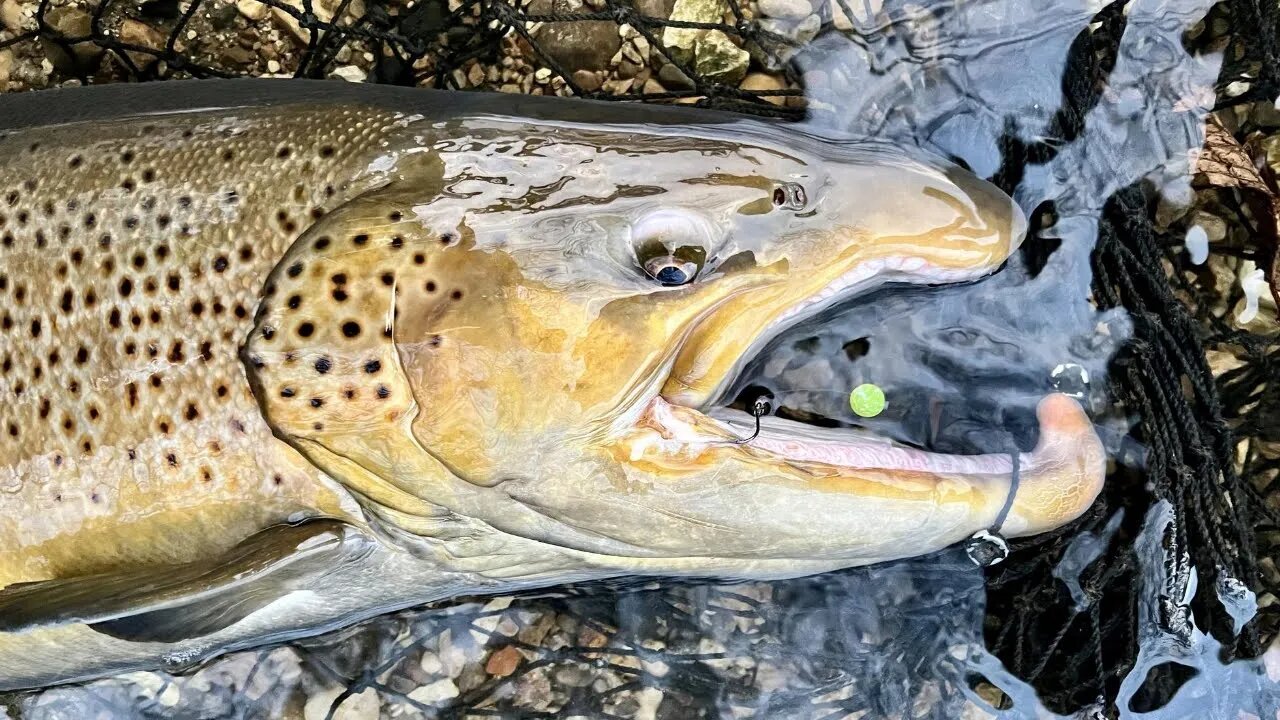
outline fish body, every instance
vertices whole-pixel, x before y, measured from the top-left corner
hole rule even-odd
[[[749,355],[779,329],[880,281],[933,283],[973,279],[994,270],[1019,243],[1025,222],[1011,201],[977,178],[870,141],[828,141],[768,124],[682,110],[295,82],[235,81],[62,91],[5,100],[0,113],[0,493],[0,689],[71,681],[147,666],[184,667],[222,651],[322,631],[386,610],[443,597],[626,574],[781,577],[903,557],[942,548],[998,521],[1009,535],[1038,533],[1074,518],[1092,502],[1102,479],[1102,450],[1079,406],[1058,395],[1041,403],[1041,445],[1021,459],[1022,482],[1012,495],[1010,458],[943,456],[825,434],[770,418],[749,444],[750,419],[723,408],[725,391]]]

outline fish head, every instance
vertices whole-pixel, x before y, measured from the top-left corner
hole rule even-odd
[[[929,284],[973,280],[996,270],[1019,245],[1026,223],[1017,206],[996,188],[961,170],[870,141],[823,141],[781,126],[744,122],[713,126],[577,126],[489,118],[428,128],[390,162],[387,189],[320,222],[297,243],[310,271],[292,254],[282,262],[258,325],[269,329],[295,322],[278,301],[310,277],[323,320],[335,307],[322,297],[337,270],[356,299],[335,312],[367,316],[355,346],[341,332],[291,339],[289,348],[250,342],[260,380],[272,425],[337,478],[384,505],[396,505],[400,524],[423,507],[394,499],[403,495],[527,539],[588,554],[630,571],[767,573],[765,566],[805,557],[825,568],[915,554],[974,531],[974,517],[995,516],[1007,492],[1009,471],[998,462],[922,461],[919,451],[845,442],[806,426],[782,427],[772,418],[754,443],[743,443],[751,422],[724,409],[726,391],[753,353],[784,328],[884,281]],[[321,423],[304,405],[273,397],[300,382],[286,367],[290,351],[295,359],[320,355],[345,368],[364,405],[342,404]],[[1096,467],[1075,409],[1051,400],[1047,414],[1071,426],[1070,444],[1047,432],[1059,455]],[[1012,512],[1011,527],[1031,533],[1079,513],[1091,474],[1059,512]],[[315,249],[318,236],[365,238],[359,247]],[[1042,504],[1056,505],[1061,494],[1046,490]],[[888,460],[867,459],[883,449]]]

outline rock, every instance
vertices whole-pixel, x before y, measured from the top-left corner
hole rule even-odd
[[[601,81],[599,76],[595,72],[584,70],[575,70],[572,75],[573,82],[583,90],[587,92],[594,92],[600,88]]]
[[[119,34],[120,40],[127,44],[160,50],[165,47],[166,36],[158,30],[144,23],[127,17],[121,24]],[[148,67],[159,59],[156,55],[139,51],[126,51],[126,55],[139,69]]]
[[[658,711],[664,697],[663,691],[655,687],[644,687],[633,694],[638,706],[633,716],[636,720],[656,720],[658,716]]]
[[[257,57],[253,51],[238,45],[231,45],[220,50],[218,57],[219,63],[224,67],[236,68],[252,66]]]
[[[639,69],[638,65],[628,60],[624,60],[617,66],[617,76],[624,79],[633,78],[637,75]]]
[[[674,64],[667,64],[662,67],[658,74],[658,78],[666,87],[676,89],[694,89],[694,82],[687,76]]]
[[[451,679],[445,678],[417,688],[408,694],[409,699],[425,704],[436,704],[459,696],[459,689]]]
[[[852,18],[848,17],[838,2],[832,0],[831,5],[833,22],[837,30],[853,30],[855,22],[863,26],[871,24],[881,12],[884,0],[848,0],[849,7],[853,14]]]
[[[9,31],[16,34],[23,32],[25,24],[26,18],[21,5],[15,0],[4,0],[0,5],[0,23]]]
[[[799,45],[806,44],[815,37],[821,26],[821,20],[818,15],[814,14],[806,17],[799,22],[768,19],[760,21],[761,27],[776,34],[786,37]],[[792,48],[791,55],[799,48]]]
[[[373,688],[369,688],[360,693],[347,697],[338,707],[332,716],[332,720],[378,720],[382,706],[377,693]],[[335,687],[312,695],[305,704],[303,711],[304,720],[324,720],[329,717],[329,709],[343,690]]]
[[[515,672],[523,657],[515,646],[507,645],[491,654],[485,666],[485,671],[490,675],[496,677],[506,677]]]
[[[591,684],[594,677],[590,671],[578,665],[568,664],[555,667],[552,672],[552,678],[557,685],[569,687],[585,687]]]
[[[743,79],[750,61],[749,53],[733,43],[723,31],[712,30],[697,41],[695,54],[696,58],[695,70],[701,77],[734,85]]]
[[[471,66],[467,73],[468,81],[472,87],[480,87],[485,81],[485,69],[479,62]]]
[[[229,30],[233,28],[240,14],[238,8],[229,4],[218,4],[211,9],[208,16],[211,27],[217,30]],[[151,17],[162,20],[173,19],[164,16],[156,15]],[[165,7],[169,7],[169,0],[164,0]],[[177,10],[177,3],[172,3],[173,8]],[[159,0],[152,6],[160,4]]]
[[[309,42],[310,30],[302,28],[298,21],[292,14],[280,7],[272,6],[269,10],[276,22],[282,26],[300,43],[305,44]],[[282,0],[285,4],[298,10],[302,9],[301,3],[297,0]],[[313,3],[314,12],[323,20],[322,6]]]
[[[643,85],[642,93],[648,95],[664,93],[666,92],[666,88],[659,82],[652,78],[648,78]]]
[[[276,21],[291,33],[297,41],[304,44],[309,42],[310,30],[303,28],[292,14],[280,7],[272,6],[270,12]],[[334,19],[334,13],[341,0],[311,0],[311,12],[323,23],[331,23]],[[344,17],[360,17],[364,15],[366,10],[363,0],[352,0],[344,13]],[[302,0],[280,0],[282,4],[300,12],[304,11],[304,6]]]
[[[339,66],[330,72],[329,77],[355,83],[367,82],[367,72],[359,67],[353,65]]]
[[[676,0],[634,0],[633,4],[635,8],[640,14],[652,17],[658,17],[666,19],[671,17]]]
[[[782,78],[776,75],[761,73],[751,73],[746,76],[739,86],[743,90],[765,92],[786,89],[786,84]],[[787,96],[765,96],[761,99],[777,106],[785,105]]]
[[[627,93],[632,87],[634,80],[630,78],[626,79],[609,81],[604,84],[604,90],[616,95],[622,95]]]
[[[676,0],[669,19],[687,22],[714,23],[721,22],[727,9],[724,0]],[[666,27],[663,32],[662,43],[672,57],[683,62],[687,63],[692,62],[697,42],[709,32],[703,29]]]
[[[40,37],[42,49],[55,68],[65,72],[74,73],[92,70],[103,53],[102,47],[88,41],[72,44],[72,53],[68,54],[59,43],[55,42],[44,36]],[[89,13],[76,7],[58,6],[50,9],[45,15],[45,21],[52,29],[56,37],[65,38],[85,37],[92,33],[92,19]]]
[[[1205,233],[1208,242],[1218,242],[1225,239],[1227,232],[1227,224],[1221,217],[1202,211],[1197,210],[1192,215],[1190,220],[1192,225],[1201,227]]]
[[[9,48],[0,49],[0,93],[6,89],[11,76],[14,59],[13,53]]]
[[[551,58],[567,70],[597,70],[607,68],[611,58],[620,50],[622,42],[616,23],[606,21],[581,21],[577,22],[550,22],[542,24],[533,34],[539,45]],[[570,0],[532,0],[524,12],[530,15],[544,15],[580,12],[580,3],[574,3]]]
[[[765,17],[799,19],[803,19],[814,12],[807,0],[759,0],[758,7],[761,15]],[[833,0],[832,4],[838,6]]]
[[[548,68],[540,68],[535,71],[534,77],[536,82],[540,84],[545,84],[550,81],[553,72]]]

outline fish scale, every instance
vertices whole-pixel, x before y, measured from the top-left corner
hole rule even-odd
[[[238,351],[253,322],[265,279],[298,234],[351,191],[352,171],[396,120],[390,112],[343,109],[297,113],[268,122],[262,111],[142,119],[19,131],[0,141],[0,403],[0,546],[35,549],[0,558],[0,584],[96,571],[143,561],[178,562],[227,546],[263,526],[300,512],[335,504],[313,468],[288,446],[272,437],[246,381]],[[92,531],[93,544],[77,540]]]

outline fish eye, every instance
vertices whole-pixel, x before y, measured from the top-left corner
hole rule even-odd
[[[775,188],[773,192],[773,203],[775,207],[784,208],[795,211],[803,210],[807,204],[807,195],[803,187],[796,183],[783,183]]]
[[[634,226],[632,233],[635,240],[636,262],[647,276],[665,286],[677,286],[687,284],[696,278],[705,265],[711,232],[710,223],[700,216],[688,212],[666,210],[648,214]]]
[[[701,262],[688,259],[682,259],[682,255],[687,258],[692,248],[686,246],[677,249],[676,253],[655,255],[644,261],[642,267],[648,276],[665,286],[677,286],[686,284],[692,281],[701,270]],[[701,254],[705,257],[705,251]]]

